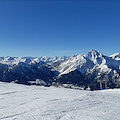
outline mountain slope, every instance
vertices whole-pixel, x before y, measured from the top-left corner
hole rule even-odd
[[[111,90],[95,91],[89,91],[77,90],[61,88],[49,87],[43,88],[45,87],[27,86],[23,85],[13,84],[4,83],[0,82],[0,120],[119,120],[120,118],[120,90],[118,89]]]
[[[55,75],[55,73],[51,70],[56,64],[60,64],[63,61],[69,57],[42,57],[38,58],[34,57],[0,57],[0,81],[8,82],[12,82],[13,81],[17,83],[26,84],[34,84],[32,83],[36,84],[36,82],[32,82],[38,80],[44,81],[46,85],[48,84],[50,85],[52,80]]]
[[[71,58],[63,62],[59,65],[56,68],[56,70],[60,72],[59,76],[67,75],[68,73],[68,76],[71,71],[79,70],[78,71],[83,74],[84,77],[83,82],[85,86],[86,87],[90,86],[92,89],[96,89],[100,88],[99,83],[98,81],[100,80],[103,84],[103,81],[107,82],[108,86],[111,87],[111,86],[116,87],[114,86],[118,87],[120,84],[119,82],[120,80],[119,76],[120,72],[119,65],[120,67],[120,61],[117,61],[100,53],[100,52],[93,50],[92,50],[87,53],[83,55],[79,55],[75,57],[71,57]],[[77,80],[80,82],[81,82],[81,79]]]
[[[120,53],[117,53],[110,56],[110,57],[116,60],[120,60]]]
[[[68,86],[72,85],[80,87],[84,87],[85,89],[90,87],[92,89],[91,90],[107,88],[115,88],[115,87],[119,88],[120,86],[120,60],[116,60],[116,58],[120,56],[117,54],[110,57],[104,55],[98,51],[92,50],[91,49],[88,53],[81,55],[75,55],[71,57],[38,57],[40,58],[32,57],[0,57],[0,81],[10,82],[14,81],[18,83],[27,84],[36,84],[35,81],[40,81],[36,83],[38,84],[45,83],[46,85],[65,86],[62,84],[67,84]],[[35,82],[30,82],[33,81]]]
[[[119,71],[119,68],[120,62],[113,59],[109,57],[105,56],[99,52],[94,50],[92,50],[87,53],[83,55],[79,55],[75,57],[71,57],[71,58],[63,62],[58,66],[56,67],[56,71],[57,69],[60,73],[60,75],[69,73],[70,71],[74,71],[75,69],[79,70],[82,74],[86,74],[86,73],[91,71],[92,70],[96,68],[100,69],[101,71],[105,70],[103,71],[108,71],[108,69],[114,69],[118,71]]]

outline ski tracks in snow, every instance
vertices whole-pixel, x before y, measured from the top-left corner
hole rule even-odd
[[[114,90],[94,91],[87,91],[70,89],[62,88],[48,87],[48,88],[37,86],[29,86],[13,84],[3,83],[1,81],[0,86],[0,120],[119,120],[120,116],[120,101],[119,103],[120,97],[120,90]]]

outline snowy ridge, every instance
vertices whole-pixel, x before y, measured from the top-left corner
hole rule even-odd
[[[117,61],[109,57],[105,56],[101,53],[97,51],[93,50],[92,50],[87,53],[83,55],[77,55],[76,57],[72,57],[64,62],[61,63],[57,68],[57,69],[60,73],[60,75],[69,73],[70,72],[75,70],[76,69],[80,71],[81,73],[86,74],[88,72],[92,71],[92,70],[97,68],[101,71],[109,71],[109,69],[114,68],[115,68],[119,71],[120,62]]]
[[[110,57],[116,60],[120,60],[120,53],[117,53],[110,56]]]
[[[7,56],[9,57],[0,57],[0,63],[10,65],[8,66],[12,66],[17,65],[21,62],[29,64],[33,64],[43,62],[50,64],[55,63],[59,63],[69,58],[69,57],[64,56],[62,57],[45,57],[47,56],[41,57],[11,57]]]

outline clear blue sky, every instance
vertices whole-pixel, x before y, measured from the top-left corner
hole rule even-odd
[[[53,1],[47,0],[42,1],[36,0],[1,0],[0,3],[0,56],[57,56],[61,56],[65,55],[68,56],[76,54],[82,54],[87,52],[92,49],[99,51],[106,55],[110,55],[120,51],[120,1],[118,0],[114,1],[110,0],[104,1],[99,0],[99,1],[92,0],[81,1],[83,0],[74,1],[70,0],[70,1],[66,0],[66,1],[61,0],[57,1],[53,0]]]

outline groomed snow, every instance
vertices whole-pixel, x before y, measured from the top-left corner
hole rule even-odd
[[[29,86],[21,85],[10,83],[4,83],[0,82],[0,120],[120,120],[120,90],[118,89],[111,90],[95,91],[90,91],[78,90],[63,88],[47,87],[33,86]]]

